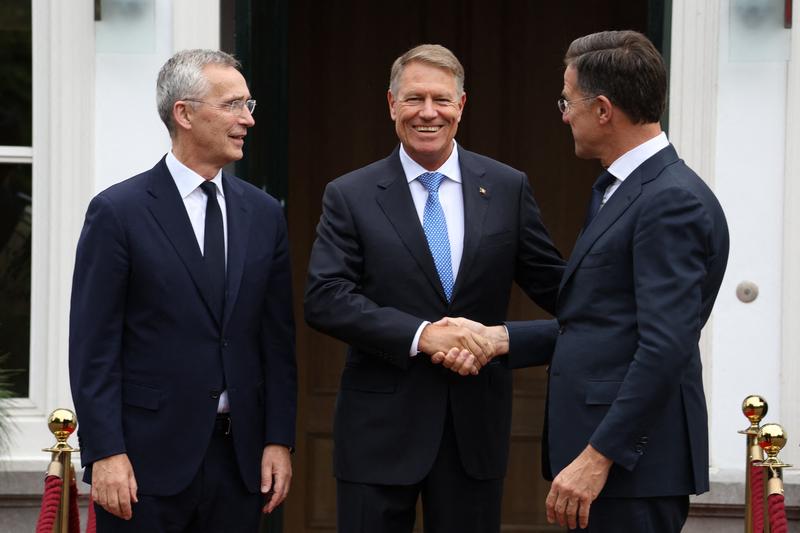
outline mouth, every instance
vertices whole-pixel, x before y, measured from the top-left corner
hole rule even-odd
[[[412,126],[415,131],[419,133],[436,133],[443,128],[439,125],[419,125],[417,126]]]
[[[239,135],[229,135],[229,138],[233,139],[237,144],[241,144],[243,145],[246,134],[243,134]]]

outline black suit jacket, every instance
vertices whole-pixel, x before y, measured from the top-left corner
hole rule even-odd
[[[679,159],[671,144],[641,164],[619,187],[576,243],[561,283],[557,311],[558,324],[509,323],[513,366],[550,362],[545,461],[555,475],[571,462],[589,443],[615,462],[601,496],[636,497],[680,495],[708,491],[708,425],[698,341],[718,292],[727,263],[729,240],[726,220],[717,199],[703,181]],[[548,362],[547,339],[555,342],[555,351]]]
[[[221,323],[210,307],[208,275],[182,199],[163,159],[150,170],[111,187],[97,195],[90,203],[77,249],[70,317],[70,379],[79,422],[79,441],[83,465],[114,454],[128,453],[141,494],[168,495],[177,493],[189,483],[198,470],[212,433],[220,390],[228,388],[234,444],[243,480],[251,491],[259,490],[261,453],[266,443],[294,446],[296,385],[290,268],[285,221],[279,204],[260,190],[226,173],[223,178],[228,223],[227,298]]]
[[[445,315],[469,317],[491,325],[501,323],[505,317],[513,279],[542,307],[552,312],[564,264],[544,228],[525,174],[485,157],[459,148],[465,219],[464,249],[450,305],[446,299],[396,150],[385,159],[334,180],[325,189],[322,215],[311,255],[305,299],[305,318],[312,327],[350,344],[334,416],[334,473],[341,480],[382,484],[409,484],[421,480],[429,471],[438,450],[449,401],[462,463],[470,475],[483,479],[503,477],[506,468],[511,406],[511,370],[499,358],[475,376],[462,377],[429,362],[428,355],[408,356],[414,335],[423,320],[435,321]]]

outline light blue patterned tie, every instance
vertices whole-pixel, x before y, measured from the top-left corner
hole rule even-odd
[[[425,205],[423,219],[423,229],[426,236],[433,259],[448,302],[451,300],[454,281],[451,259],[450,245],[447,230],[447,225],[443,209],[440,202],[438,192],[440,185],[446,176],[440,173],[433,172],[420,175],[418,179],[428,191],[428,197]]]

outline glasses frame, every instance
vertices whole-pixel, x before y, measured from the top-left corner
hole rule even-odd
[[[243,114],[245,107],[252,116],[256,107],[256,99],[237,100],[227,103],[220,104],[201,100],[187,98],[182,100],[186,101],[204,104],[219,109],[224,110],[232,114],[239,116]]]
[[[563,115],[569,113],[571,105],[578,102],[589,100],[597,98],[597,95],[590,96],[568,100],[562,97],[557,100],[557,106],[559,110]]]

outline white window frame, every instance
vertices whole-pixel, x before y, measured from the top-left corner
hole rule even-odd
[[[69,302],[75,248],[87,202],[92,193],[94,174],[94,4],[90,2],[48,2],[32,0],[32,16],[33,132],[32,147],[4,147],[0,149],[0,161],[32,164],[33,216],[30,366],[29,397],[5,400],[4,405],[12,420],[11,447],[0,459],[0,466],[7,470],[37,469],[50,458],[40,449],[55,443],[46,426],[46,417],[57,407],[71,407],[67,354]]]

